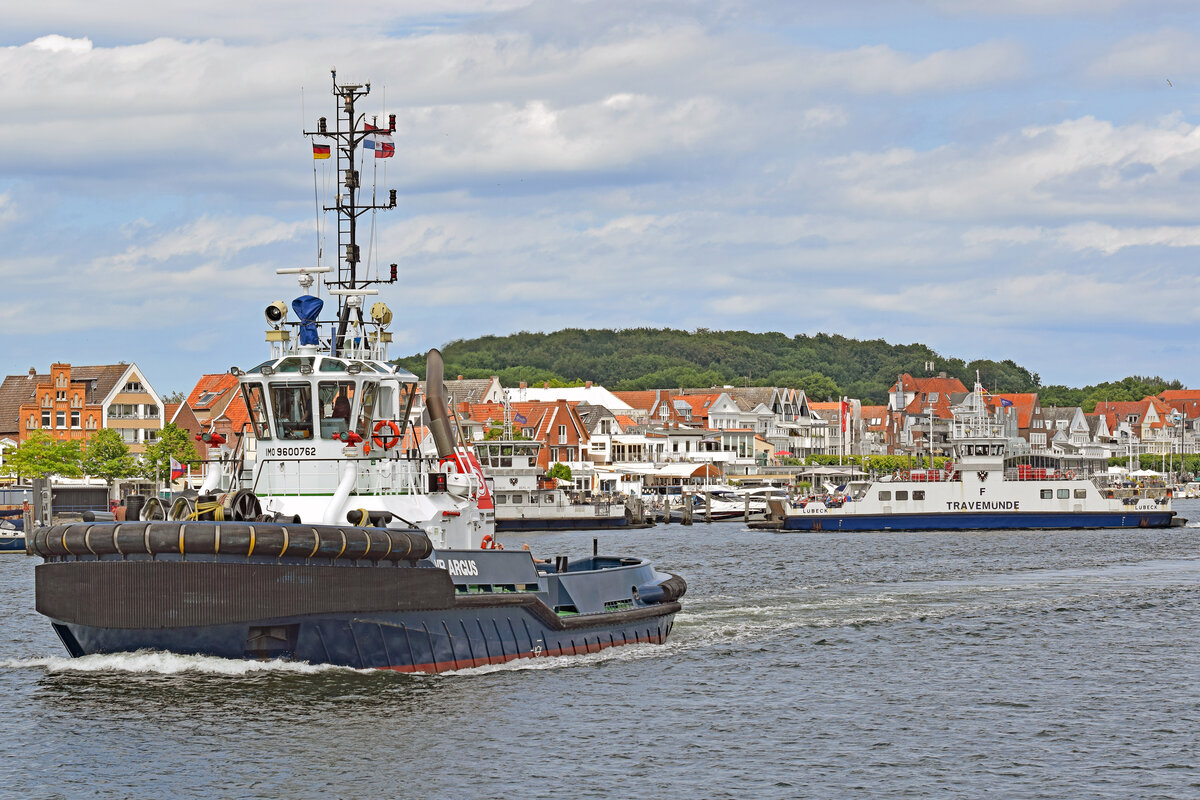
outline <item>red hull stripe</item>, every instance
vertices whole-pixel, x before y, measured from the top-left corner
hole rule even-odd
[[[433,673],[506,663],[517,659],[541,657],[551,657],[580,654],[580,649],[576,647],[544,651],[538,654],[524,653],[507,656],[472,658],[415,665],[406,665],[383,667],[378,668],[407,673]],[[627,639],[611,643],[589,642],[581,652],[592,653],[615,646],[644,643],[663,644],[663,637],[652,636]]]

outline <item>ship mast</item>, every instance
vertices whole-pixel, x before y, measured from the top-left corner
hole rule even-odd
[[[396,189],[389,190],[389,199],[386,205],[360,201],[361,180],[355,157],[359,144],[367,137],[377,133],[394,133],[396,125],[394,114],[390,115],[387,128],[365,126],[365,115],[356,113],[356,102],[370,93],[370,84],[338,84],[335,69],[331,73],[333,84],[331,93],[340,100],[340,108],[330,131],[326,117],[319,118],[316,131],[303,131],[306,136],[330,139],[335,154],[339,190],[334,204],[323,206],[324,211],[336,211],[338,218],[338,264],[335,278],[325,280],[325,284],[338,299],[338,324],[331,346],[334,354],[343,349],[348,328],[353,320],[361,330],[364,324],[361,296],[377,292],[367,288],[373,284],[393,283],[397,280],[396,265],[392,263],[389,278],[368,279],[365,268],[360,275],[360,250],[357,240],[358,218],[367,212],[396,208]]]

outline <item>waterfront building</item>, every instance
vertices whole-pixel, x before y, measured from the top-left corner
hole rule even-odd
[[[473,403],[502,403],[504,399],[504,390],[497,376],[492,376],[485,379],[464,379],[462,375],[458,375],[456,379],[444,381],[447,397],[450,404],[455,407],[464,402]]]
[[[165,421],[162,400],[136,364],[76,366],[62,362],[51,365],[49,374],[40,374],[32,367],[27,375],[7,375],[0,387],[0,436],[9,436],[20,444],[36,431],[42,431],[57,440],[84,442],[102,427],[117,430],[133,454],[143,453],[147,444],[154,442]]]

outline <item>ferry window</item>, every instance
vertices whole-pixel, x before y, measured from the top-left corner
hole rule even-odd
[[[913,500],[925,500],[925,490],[913,490]]]
[[[1086,499],[1087,495],[1086,489],[1074,489],[1074,499]]]
[[[895,494],[896,494],[896,500],[908,500],[908,494],[909,494],[907,490],[897,490]]]
[[[365,382],[362,386],[362,394],[358,420],[358,432],[365,439],[374,434],[372,428],[375,415],[375,402],[378,386],[376,382]]]
[[[1069,498],[1070,490],[1065,488],[1061,488],[1057,490],[1057,497],[1060,499],[1065,499]]]
[[[524,496],[521,494],[513,494],[512,497],[512,504],[520,504],[524,502]]]
[[[338,359],[324,358],[319,368],[319,372],[344,372],[346,367],[345,363]]]
[[[507,495],[501,494],[495,495],[495,502],[498,504],[507,504]]]
[[[262,385],[258,383],[242,384],[241,389],[246,406],[249,412],[254,435],[258,440],[267,440],[271,439],[269,428],[264,395]]]
[[[1040,499],[1052,499],[1053,491],[1049,489],[1044,489],[1040,491]]]
[[[310,386],[306,383],[273,384],[270,391],[271,403],[274,410],[277,436],[282,439],[311,439],[313,435],[311,392]]]
[[[335,434],[349,431],[352,405],[355,398],[355,381],[345,381],[321,381],[318,385],[318,400],[320,420],[320,435],[322,439],[330,439]]]
[[[891,501],[891,491],[880,491],[878,495],[878,499],[882,501]]]

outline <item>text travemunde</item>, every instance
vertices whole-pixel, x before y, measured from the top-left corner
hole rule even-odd
[[[1013,500],[1007,501],[947,501],[948,510],[953,511],[976,511],[999,510],[1010,510],[1014,511],[1019,510],[1019,501]]]

